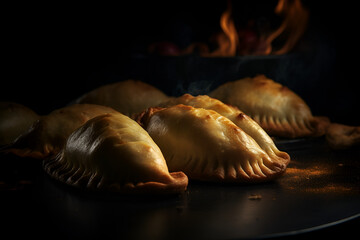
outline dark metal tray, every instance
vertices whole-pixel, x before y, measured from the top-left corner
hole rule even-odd
[[[0,185],[2,219],[6,221],[1,232],[9,232],[15,237],[24,235],[46,237],[53,239],[62,238],[73,239],[98,238],[107,239],[111,238],[122,239],[224,239],[286,237],[296,236],[317,230],[335,226],[352,219],[360,219],[360,149],[341,151],[330,150],[323,138],[317,139],[304,139],[295,141],[277,140],[278,148],[291,154],[292,160],[284,176],[274,182],[252,185],[241,185],[204,183],[191,181],[185,194],[178,196],[157,197],[153,196],[122,196],[114,194],[95,194],[75,190],[52,180],[42,171],[41,162],[30,159],[21,159],[10,156],[1,156]]]

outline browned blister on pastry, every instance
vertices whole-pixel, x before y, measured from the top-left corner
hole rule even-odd
[[[53,111],[47,115],[42,116],[23,134],[12,143],[2,150],[23,157],[28,157],[42,159],[58,153],[64,145],[68,136],[76,129],[92,118],[107,113],[118,112],[109,107],[91,104],[74,104]]]
[[[120,113],[113,113],[99,116],[90,120],[70,135],[63,150],[53,159],[46,159],[44,162],[44,169],[50,176],[69,185],[85,189],[112,191],[126,193],[156,193],[160,194],[177,193],[185,191],[188,183],[188,177],[182,172],[177,172],[169,173],[165,160],[159,148],[154,142],[149,135],[138,123],[126,116]]]
[[[217,88],[209,94],[210,96],[237,107],[255,120],[269,135],[288,138],[294,138],[310,136],[319,136],[324,135],[329,124],[329,120],[324,117],[314,117],[309,107],[301,97],[286,87],[269,79],[263,75],[259,75],[253,78],[246,78],[235,81],[225,83]]]
[[[150,108],[145,112],[139,116],[138,120],[157,144],[160,148],[164,155],[170,171],[183,171],[190,179],[194,179],[206,181],[227,182],[261,182],[271,180],[283,174],[290,159],[287,154],[282,157],[277,157],[269,156],[264,150],[260,148],[256,141],[227,118],[212,110],[208,110],[201,108],[196,108],[179,104],[168,108]]]
[[[21,104],[16,103],[12,102],[0,102],[0,146],[12,143],[15,139],[28,130],[33,123],[41,117],[31,109]]]
[[[149,107],[155,106],[164,101],[168,100],[170,98],[160,90],[151,85],[144,82],[137,80],[133,80],[131,79],[102,86],[91,91],[85,94],[75,101],[78,103],[86,103],[97,104],[111,107],[120,112],[130,117],[134,114],[138,113]]]
[[[179,97],[174,98],[161,104],[160,103],[160,107],[168,107],[173,106],[178,104],[182,104],[195,107],[196,108],[202,108],[215,111],[232,121],[236,125],[256,141],[259,146],[270,156],[276,158],[276,157],[289,158],[288,154],[284,152],[278,150],[278,149],[268,134],[251,118],[237,108],[237,107],[226,104],[217,99],[213,98],[206,95],[199,95],[195,97],[189,94],[185,94]]]
[[[330,146],[334,149],[345,149],[360,145],[360,126],[350,126],[342,124],[335,123],[331,123],[327,131],[326,135],[326,139]]]

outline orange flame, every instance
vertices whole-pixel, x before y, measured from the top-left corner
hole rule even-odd
[[[259,41],[259,45],[256,50],[254,50],[252,54],[257,55],[266,55],[273,54],[277,55],[284,54],[291,51],[305,31],[307,25],[309,14],[307,10],[302,5],[301,0],[279,0],[275,10],[276,14],[284,16],[284,20],[278,28],[267,36],[261,35]],[[222,15],[220,21],[220,25],[223,32],[217,35],[216,40],[219,46],[217,49],[210,53],[203,55],[208,56],[234,56],[238,54],[239,48],[239,36],[231,16],[232,11],[230,2],[229,0],[227,9]],[[273,51],[272,41],[280,37],[285,37],[286,39],[285,43],[278,49]]]
[[[306,29],[307,24],[309,15],[308,11],[302,6],[301,0],[279,0],[277,5],[275,9],[275,13],[280,14],[284,14],[285,18],[280,27],[267,37],[265,41],[267,46],[264,54],[274,54],[278,55],[287,53],[293,48]],[[272,42],[282,34],[288,35],[287,41],[285,43],[281,48],[275,51],[272,51]]]
[[[239,40],[236,28],[234,23],[231,17],[232,11],[231,7],[231,3],[232,2],[228,1],[228,6],[226,10],[222,15],[220,19],[220,24],[221,28],[223,31],[223,33],[216,36],[216,40],[219,44],[219,48],[208,55],[211,56],[235,56],[237,52],[237,47],[239,43]]]
[[[221,16],[220,20],[221,32],[214,36],[215,43],[217,44],[218,48],[213,51],[211,51],[206,43],[199,42],[195,42],[191,44],[186,48],[180,51],[176,51],[175,53],[167,51],[166,55],[185,55],[198,52],[201,56],[212,57],[221,57],[241,55],[266,55],[273,54],[278,55],[287,53],[292,50],[305,31],[307,26],[309,15],[308,10],[304,8],[300,0],[278,0],[276,7],[274,12],[279,15],[283,15],[284,19],[281,25],[275,30],[269,34],[263,33],[257,33],[252,29],[243,29],[238,31],[232,18],[232,10],[231,1],[228,0],[227,8]],[[153,46],[149,51],[154,51]],[[279,41],[273,41],[279,39]]]

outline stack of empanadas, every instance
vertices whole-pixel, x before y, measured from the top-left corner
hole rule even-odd
[[[169,172],[164,158],[160,150],[147,133],[137,122],[109,107],[93,104],[74,104],[55,110],[49,114],[42,116],[15,140],[1,149],[2,152],[15,154],[21,157],[28,157],[42,160],[46,172],[52,177],[69,185],[85,189],[112,191],[126,193],[145,193],[164,194],[185,192],[189,180],[183,172]]]
[[[55,159],[45,161],[44,166],[45,171],[51,176],[70,185],[82,188],[97,190],[106,190],[127,193],[144,193],[144,192],[161,194],[170,193],[176,193],[185,191],[188,183],[188,178],[182,171],[169,173],[165,160],[159,148],[154,142],[146,131],[139,126],[135,121],[120,113],[110,113],[93,118],[71,134],[66,143],[64,148]]]
[[[2,151],[20,156],[42,159],[44,170],[53,178],[69,185],[84,189],[130,193],[150,193],[163,194],[184,192],[188,185],[188,179],[201,181],[246,183],[263,182],[277,178],[284,173],[290,160],[290,156],[277,148],[271,136],[290,138],[321,136],[325,134],[330,145],[335,148],[345,148],[359,143],[359,128],[333,124],[326,118],[313,116],[309,107],[299,96],[289,89],[267,78],[263,74],[252,78],[247,78],[223,84],[207,95],[192,96],[188,93],[176,98],[168,96],[158,89],[142,81],[128,80],[102,86],[78,98],[74,104],[55,110],[47,115],[41,116],[20,105],[5,103],[0,104],[1,117],[0,124]]]
[[[189,179],[204,181],[248,183],[269,181],[283,175],[290,160],[288,153],[279,150],[263,128],[238,107],[225,104],[221,101],[206,95],[194,96],[187,94],[177,98],[167,96],[155,87],[140,81],[128,80],[97,88],[79,98],[76,103],[56,110],[47,115],[39,116],[36,122],[1,151],[21,156],[42,159],[45,172],[57,180],[72,186],[85,189],[113,191],[127,193],[177,193],[186,191]]]

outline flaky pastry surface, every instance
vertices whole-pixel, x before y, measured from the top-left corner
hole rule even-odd
[[[178,104],[182,104],[195,107],[196,108],[202,108],[215,111],[230,120],[256,141],[259,146],[269,155],[276,158],[277,157],[289,158],[288,154],[284,152],[278,150],[278,149],[269,135],[251,118],[237,108],[237,107],[226,104],[217,99],[204,95],[193,96],[189,94],[184,94],[184,95],[170,100],[161,104],[160,103],[160,107],[168,107],[173,106]]]
[[[157,144],[163,153],[170,171],[183,171],[190,179],[194,179],[206,181],[227,182],[259,182],[273,179],[281,175],[285,170],[290,159],[287,157],[273,157],[268,155],[264,150],[260,148],[256,141],[227,118],[212,110],[207,110],[203,108],[196,108],[180,104],[167,108],[150,108],[140,116],[138,120]]]

